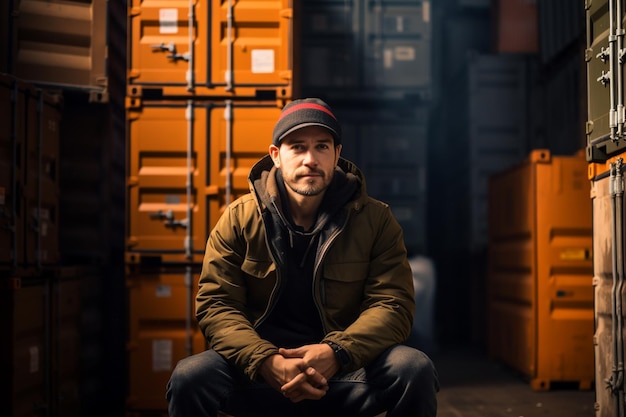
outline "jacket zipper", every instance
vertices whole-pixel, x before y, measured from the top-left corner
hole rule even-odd
[[[325,258],[327,252],[331,245],[344,230],[350,217],[350,211],[349,209],[345,220],[343,223],[336,231],[332,233],[320,249],[319,253],[319,257],[317,257],[315,265],[312,286],[312,293],[315,294],[315,287],[316,281],[320,281],[320,302],[314,297],[315,304],[322,324],[324,334],[328,333],[325,319],[321,308],[326,305],[325,289],[324,280],[320,279],[319,274],[319,268]]]

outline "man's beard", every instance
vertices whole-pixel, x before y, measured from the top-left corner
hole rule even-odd
[[[298,185],[294,182],[285,181],[286,185],[293,191],[298,194],[304,196],[314,196],[318,195],[322,193],[327,189],[328,185],[324,182],[325,178],[325,173],[320,171],[314,171],[319,174],[322,181],[320,185],[308,184],[302,185]],[[296,176],[296,180],[297,179],[302,176]]]

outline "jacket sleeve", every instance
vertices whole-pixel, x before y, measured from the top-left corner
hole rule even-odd
[[[241,233],[241,225],[237,224],[236,208],[229,208],[223,214],[208,238],[196,299],[196,315],[199,325],[211,348],[223,356],[240,369],[251,379],[256,379],[258,367],[266,357],[279,352],[278,348],[258,335],[246,313],[246,281],[242,266],[245,260],[246,246]]]
[[[362,217],[356,223],[359,231],[353,231],[361,242],[368,241],[372,243],[367,267],[363,295],[358,316],[345,330],[331,332],[324,338],[339,344],[349,353],[351,360],[350,364],[341,370],[348,372],[353,371],[367,365],[385,350],[395,344],[403,343],[409,336],[413,322],[415,303],[412,272],[407,258],[402,229],[386,204],[376,201],[371,201],[368,213],[361,213]]]

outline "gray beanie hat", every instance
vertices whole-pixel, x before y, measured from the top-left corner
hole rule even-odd
[[[272,142],[274,145],[279,146],[281,140],[290,133],[304,127],[311,126],[320,126],[329,130],[333,136],[335,145],[341,144],[341,127],[336,117],[329,106],[322,100],[315,98],[306,98],[292,101],[284,107],[279,118],[274,128]]]

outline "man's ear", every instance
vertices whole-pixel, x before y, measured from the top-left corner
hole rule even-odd
[[[335,158],[335,165],[337,165],[340,155],[342,149],[342,145],[340,144],[335,146],[336,153]]]
[[[273,144],[272,143],[269,147],[269,154],[273,161],[276,168],[280,168],[279,151],[279,147]]]

